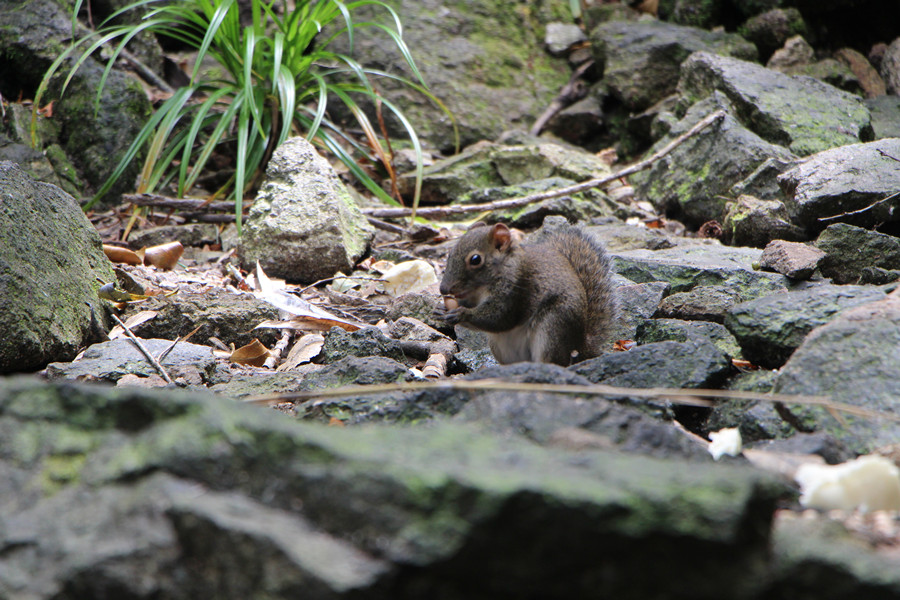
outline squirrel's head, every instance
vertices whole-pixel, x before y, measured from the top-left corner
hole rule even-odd
[[[441,295],[454,295],[462,306],[472,307],[478,304],[492,278],[498,276],[500,265],[517,243],[519,236],[517,231],[510,230],[505,224],[498,223],[490,227],[481,221],[472,225],[460,239],[449,254],[440,287]]]

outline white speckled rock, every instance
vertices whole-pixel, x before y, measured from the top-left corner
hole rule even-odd
[[[288,140],[276,149],[267,169],[266,178],[249,213],[239,246],[239,253],[243,267],[252,268],[258,260],[268,275],[295,281],[309,282],[332,276],[338,271],[350,269],[363,254],[373,234],[373,230],[331,166],[305,138],[296,137]]]

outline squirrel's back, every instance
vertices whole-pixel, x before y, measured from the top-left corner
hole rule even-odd
[[[584,289],[588,306],[586,328],[586,346],[590,357],[600,354],[603,344],[607,342],[618,314],[618,304],[612,279],[611,260],[601,243],[578,226],[565,226],[546,234],[540,243],[552,244],[570,263]]]

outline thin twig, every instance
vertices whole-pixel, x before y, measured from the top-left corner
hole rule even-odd
[[[125,333],[137,347],[147,360],[157,371],[168,384],[174,385],[173,381],[166,371],[162,366],[152,355],[142,343],[131,331],[117,315],[113,314],[114,319],[123,329]]]
[[[191,210],[196,211],[203,210],[213,212],[221,211],[228,212],[233,212],[235,207],[234,202],[212,202],[203,199],[189,198],[176,198],[158,194],[144,193],[138,194],[122,194],[122,199],[127,202],[140,206],[148,206],[180,210]]]
[[[195,334],[200,330],[202,326],[198,326],[184,337],[179,337],[175,340],[161,353],[157,359],[161,363],[170,352],[176,347],[178,343],[187,341]]]
[[[858,214],[869,210],[880,204],[891,200],[900,196],[900,192],[896,192],[869,205],[858,210],[850,211],[827,217],[819,217],[817,221],[827,221],[836,219],[847,216]]]
[[[564,108],[585,97],[587,91],[584,82],[579,78],[594,64],[594,60],[589,60],[577,68],[572,74],[569,80],[561,89],[557,96],[553,99],[548,107],[536,120],[529,133],[536,136],[540,133],[553,116],[559,112]]]
[[[668,400],[676,404],[705,407],[712,406],[717,399],[738,400],[752,400],[821,406],[829,410],[835,410],[859,417],[900,421],[900,416],[866,409],[848,404],[835,402],[826,396],[765,393],[731,390],[656,388],[635,388],[619,387],[600,384],[588,385],[565,385],[516,383],[487,379],[474,381],[448,380],[434,382],[364,385],[354,385],[335,388],[247,397],[243,401],[256,404],[268,404],[286,401],[302,402],[318,398],[329,398],[367,395],[403,391],[409,392],[436,389],[472,391],[505,391],[631,397]]]
[[[691,137],[725,116],[725,111],[719,110],[707,116],[684,133],[678,136],[661,149],[646,159],[606,176],[550,191],[482,204],[443,206],[445,207],[419,208],[416,214],[424,218],[437,218],[459,214],[517,208],[543,200],[572,194],[595,188],[646,169]],[[363,208],[363,214],[378,218],[398,218],[410,216],[412,210],[404,208]]]

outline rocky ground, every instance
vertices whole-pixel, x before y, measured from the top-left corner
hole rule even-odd
[[[121,244],[128,206],[106,207],[85,216],[74,197],[103,179],[86,162],[94,147],[65,133],[87,115],[44,117],[45,148],[25,148],[24,105],[9,104],[0,167],[0,331],[0,549],[0,596],[14,598],[152,597],[629,598],[900,598],[900,290],[900,246],[895,209],[900,182],[900,38],[884,13],[866,37],[851,27],[877,3],[836,3],[827,10],[783,1],[765,9],[725,2],[661,2],[642,13],[617,3],[590,4],[575,22],[565,2],[542,3],[529,13],[485,1],[481,12],[398,1],[424,73],[457,116],[464,149],[453,156],[449,123],[401,95],[429,150],[418,223],[360,196],[307,141],[295,137],[276,151],[238,240],[232,226],[203,222],[205,212],[156,208]],[[582,224],[613,256],[622,315],[607,353],[567,368],[540,364],[497,365],[480,334],[447,327],[433,315],[446,256],[465,224],[477,218],[531,231],[561,218]],[[852,464],[817,495],[797,482],[800,470]],[[43,28],[59,22],[58,6],[6,1],[0,21],[41,10]],[[740,432],[743,451],[713,459],[709,440],[729,428]],[[374,40],[359,45],[376,62],[391,64]],[[575,96],[556,97],[576,69]],[[413,194],[412,172],[399,178],[400,193]],[[151,361],[114,321],[114,314],[140,341]],[[27,55],[27,35],[3,44]],[[396,170],[409,172],[408,153],[396,152]],[[53,146],[74,158],[62,172]],[[104,126],[124,128],[109,105]]]

